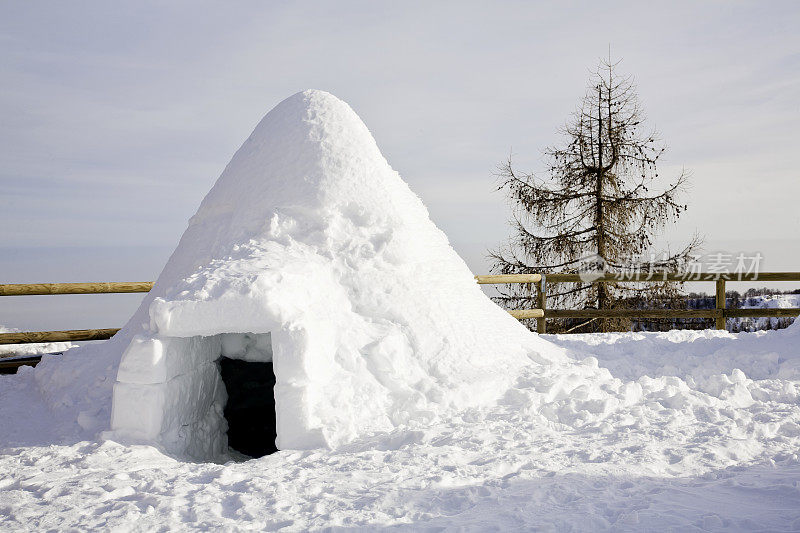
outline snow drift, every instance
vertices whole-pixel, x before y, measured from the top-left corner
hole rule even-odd
[[[115,365],[110,347],[120,340],[74,349],[59,357],[47,356],[37,368],[23,367],[17,375],[0,377],[0,469],[5,473],[0,482],[0,530],[62,529],[164,529],[305,531],[326,529],[469,530],[739,530],[800,531],[800,321],[787,330],[732,334],[717,330],[541,336],[569,351],[566,360],[523,366],[501,399],[488,406],[445,413],[432,423],[409,423],[330,450],[278,453],[252,461],[221,464],[186,462],[167,457],[151,446],[128,446],[92,440],[107,421],[111,390],[99,369]]]
[[[483,295],[466,265],[431,220],[424,205],[386,161],[364,123],[348,105],[325,91],[303,91],[284,100],[264,117],[207,194],[153,288],[112,346],[124,349],[114,387],[111,437],[158,443],[172,453],[208,458],[226,450],[225,422],[221,411],[227,399],[216,362],[221,356],[257,361],[272,361],[274,367],[278,449],[334,447],[371,432],[389,430],[411,420],[429,420],[447,408],[462,408],[494,401],[506,391],[520,367],[555,351]]]

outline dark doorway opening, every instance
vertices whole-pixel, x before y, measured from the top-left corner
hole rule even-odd
[[[228,443],[230,448],[242,454],[256,458],[276,452],[275,442],[276,434],[276,421],[274,391],[275,379],[272,362],[252,362],[222,357],[219,361],[221,376],[227,391],[228,399],[224,409],[224,415],[228,423]]]

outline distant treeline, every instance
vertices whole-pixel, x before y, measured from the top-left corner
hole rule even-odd
[[[738,291],[726,291],[726,307],[730,309],[777,307],[768,305],[771,300],[787,300],[790,304],[782,307],[800,307],[800,289],[785,291],[766,288],[751,288],[742,293]],[[714,319],[675,318],[673,319],[640,319],[633,321],[633,331],[667,331],[673,329],[703,329],[714,328]],[[791,317],[746,317],[744,318],[727,318],[726,323],[728,331],[735,332],[784,329],[793,323],[795,319]],[[689,292],[686,297],[686,309],[714,309],[716,305],[715,296],[700,292]],[[671,305],[658,305],[658,302],[652,302],[654,308],[671,307]]]

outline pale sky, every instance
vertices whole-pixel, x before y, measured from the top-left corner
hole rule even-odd
[[[326,89],[349,103],[368,125],[386,157],[428,206],[432,216],[473,270],[487,272],[486,251],[507,238],[509,209],[502,193],[494,192],[493,170],[511,151],[521,170],[541,171],[543,148],[559,142],[558,131],[578,104],[591,71],[608,52],[621,59],[620,72],[634,76],[643,107],[669,148],[660,174],[668,179],[685,166],[693,175],[688,213],[663,238],[678,243],[697,231],[706,236],[707,251],[762,252],[762,270],[800,270],[800,178],[795,161],[800,104],[800,1],[620,2],[128,2],[3,2],[0,6],[0,282],[154,280],[203,197],[237,149],[264,114],[285,97],[305,88]],[[0,323],[25,329],[58,329],[121,326],[135,306],[139,296],[99,296],[7,298],[0,300]]]

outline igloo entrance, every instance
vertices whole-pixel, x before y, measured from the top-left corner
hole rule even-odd
[[[227,425],[228,448],[250,457],[256,458],[276,452],[275,440],[277,435],[274,392],[275,378],[272,362],[254,362],[222,357],[219,361],[220,374],[227,393],[227,400],[223,412]]]
[[[216,362],[220,378],[227,395],[222,412],[225,419],[227,428],[227,443],[230,450],[255,458],[276,452],[275,440],[277,435],[274,386],[276,382],[272,361],[273,355],[270,333],[260,334],[245,333],[241,334],[228,333],[219,335],[219,358]]]
[[[117,437],[135,441],[159,441],[167,451],[199,460],[217,460],[231,449],[246,456],[258,457],[277,451],[275,439],[277,434],[275,389],[276,379],[273,367],[272,337],[270,333],[222,333],[206,336],[149,338],[134,338],[123,355],[114,390],[114,401],[112,409],[112,429]]]

